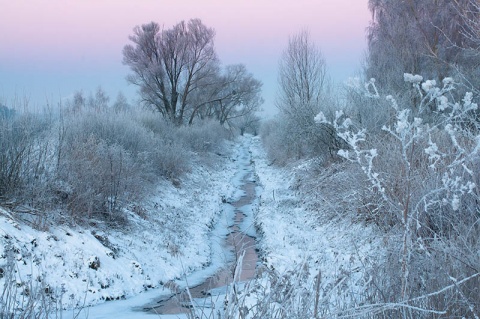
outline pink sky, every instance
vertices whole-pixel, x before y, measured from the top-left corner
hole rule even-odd
[[[330,73],[335,80],[341,81],[358,71],[366,46],[364,33],[370,18],[366,0],[162,0],[0,0],[0,102],[7,104],[14,94],[29,95],[32,102],[42,104],[46,95],[55,98],[69,96],[76,90],[92,91],[100,84],[114,98],[118,91],[122,90],[130,97],[134,97],[135,88],[127,85],[125,79],[128,69],[121,64],[122,56],[121,51],[134,27],[154,20],[168,28],[180,21],[198,17],[208,26],[216,29],[216,46],[219,57],[226,64],[243,62],[256,77],[264,82],[265,109],[272,109],[276,87],[276,75],[279,58],[288,41],[288,37],[304,28],[309,30],[313,40],[325,55]]]

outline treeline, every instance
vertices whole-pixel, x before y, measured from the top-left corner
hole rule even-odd
[[[385,318],[435,318],[480,317],[480,199],[478,186],[480,182],[480,120],[477,102],[480,89],[480,7],[478,1],[398,1],[370,0],[369,5],[373,18],[368,32],[368,52],[361,77],[350,80],[340,91],[331,90],[325,76],[326,62],[306,31],[291,37],[280,61],[278,105],[280,116],[262,127],[262,137],[272,163],[290,166],[298,160],[313,159],[312,174],[327,176],[330,187],[314,187],[323,190],[321,197],[328,202],[316,203],[320,214],[338,217],[338,212],[346,212],[345,217],[376,225],[386,238],[386,259],[367,270],[372,276],[355,298],[360,304],[337,305],[337,314],[348,308],[343,314],[352,317]],[[357,176],[358,182],[346,183],[346,176]],[[337,194],[330,193],[328,188],[337,189]],[[318,179],[319,186],[326,181]],[[342,199],[338,194],[341,187]]]

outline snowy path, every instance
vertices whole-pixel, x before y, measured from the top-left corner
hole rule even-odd
[[[209,266],[192,273],[185,278],[170,283],[169,288],[155,289],[126,300],[114,301],[83,309],[77,318],[186,318],[186,314],[182,314],[187,308],[181,306],[188,304],[189,299],[185,294],[185,286],[189,286],[191,295],[197,304],[210,304],[215,300],[220,300],[225,286],[232,282],[235,264],[239,259],[243,260],[240,274],[238,279],[243,281],[253,278],[258,257],[255,248],[255,240],[254,213],[258,207],[258,200],[261,190],[256,182],[253,162],[250,151],[251,143],[251,137],[241,138],[235,149],[234,163],[233,168],[236,172],[230,183],[231,194],[224,201],[221,214],[209,237],[211,252],[211,262]],[[206,299],[201,299],[211,288],[216,288],[214,294]],[[67,314],[67,318],[73,317],[77,314],[73,312]],[[144,309],[150,309],[149,313]]]

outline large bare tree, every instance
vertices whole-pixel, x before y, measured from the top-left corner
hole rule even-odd
[[[140,87],[140,94],[144,103],[155,108],[166,118],[177,125],[188,122],[190,125],[197,118],[213,118],[217,120],[223,125],[229,124],[232,119],[255,112],[263,101],[260,96],[262,84],[250,74],[242,64],[227,66],[222,73],[214,47],[214,30],[203,25],[199,19],[192,19],[188,23],[180,22],[171,29],[161,30],[159,25],[153,22],[134,29],[134,35],[129,38],[134,43],[125,46],[123,51],[124,63],[130,67],[133,73],[127,78],[130,82]]]
[[[128,77],[128,81],[140,87],[141,98],[146,105],[153,106],[166,118],[178,125],[182,124],[185,116],[192,104],[189,98],[192,93],[209,84],[208,79],[216,76],[220,67],[214,47],[214,30],[205,26],[199,19],[193,19],[187,22],[182,21],[170,29],[162,30],[158,24],[154,22],[134,28],[134,34],[128,38],[134,43],[125,46],[123,50],[124,64],[128,65],[133,73]]]

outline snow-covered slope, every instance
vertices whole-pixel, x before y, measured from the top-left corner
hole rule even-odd
[[[235,172],[232,168],[238,155],[235,148],[229,156],[217,156],[207,165],[201,162],[193,166],[192,172],[185,176],[177,188],[167,181],[162,182],[147,201],[129,206],[128,221],[121,227],[112,228],[99,222],[94,226],[49,225],[43,232],[18,221],[12,213],[0,207],[0,285],[11,293],[10,297],[4,297],[4,302],[17,301],[7,308],[25,307],[27,297],[37,293],[41,297],[45,291],[58,308],[84,307],[110,300],[129,298],[151,288],[158,287],[197,269],[204,268],[211,263],[212,254],[209,236],[214,225],[221,216],[223,200],[235,195],[229,182]]]

